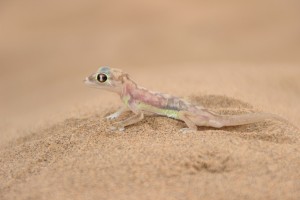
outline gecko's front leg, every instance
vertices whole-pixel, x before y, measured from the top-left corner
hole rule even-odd
[[[193,132],[197,131],[197,126],[191,119],[192,115],[188,112],[184,111],[180,111],[179,114],[179,119],[185,122],[185,123],[188,127],[189,128],[184,128],[180,129],[180,132],[185,133],[189,132]]]
[[[128,118],[123,121],[118,122],[112,125],[115,125],[111,127],[111,130],[115,130],[124,131],[125,127],[136,123],[140,121],[144,118],[144,114],[141,112],[138,113]]]
[[[128,107],[126,106],[122,106],[120,109],[113,113],[105,117],[106,119],[111,120],[118,118],[121,114],[127,111],[129,111]]]

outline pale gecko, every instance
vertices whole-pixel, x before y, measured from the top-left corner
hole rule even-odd
[[[276,119],[282,121],[287,121],[278,115],[267,113],[254,113],[235,115],[220,115],[209,110],[201,106],[192,104],[178,97],[167,94],[151,91],[139,86],[130,78],[128,74],[119,69],[104,67],[100,67],[98,71],[85,78],[84,82],[89,86],[110,91],[118,94],[125,105],[124,105],[116,112],[106,117],[106,118],[110,120],[118,118],[124,111],[132,111],[133,115],[123,121],[115,123],[111,129],[116,130],[123,131],[125,127],[136,123],[144,119],[144,115],[153,114],[164,116],[185,122],[188,127],[179,130],[183,132],[196,131],[198,126],[204,126],[218,128],[229,126],[235,126],[259,122],[268,119]]]

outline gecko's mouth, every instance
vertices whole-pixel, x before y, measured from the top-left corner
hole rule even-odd
[[[84,82],[88,82],[89,81],[88,77],[84,77],[86,78],[82,81]]]
[[[83,81],[85,84],[89,84],[90,82],[87,76]]]
[[[83,81],[86,85],[91,86],[96,85],[91,81],[90,81],[89,77],[86,77]]]
[[[89,77],[86,77],[83,81],[85,85],[87,85],[89,87],[95,88],[99,88],[99,85],[92,81],[91,80]]]

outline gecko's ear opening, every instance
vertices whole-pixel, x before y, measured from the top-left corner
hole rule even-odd
[[[128,74],[123,72],[122,70],[118,69],[113,69],[113,73],[115,77],[115,79],[121,81],[122,83],[127,79],[129,79],[129,75]]]
[[[124,83],[126,79],[127,81],[129,79],[129,75],[128,74],[124,74],[121,76],[121,80],[123,84]]]

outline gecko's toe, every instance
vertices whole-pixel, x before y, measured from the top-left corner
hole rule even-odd
[[[112,126],[109,128],[109,130],[114,132],[118,131],[122,132],[126,129],[124,127],[120,127]]]
[[[198,130],[196,130],[189,128],[183,128],[178,131],[181,133],[193,133],[197,131]]]
[[[116,127],[112,126],[110,128],[109,126],[109,131],[116,131],[118,129]]]
[[[126,129],[123,127],[119,127],[118,130],[122,132]]]
[[[113,115],[109,115],[105,117],[107,120],[112,120],[117,118],[117,116],[112,114]]]

